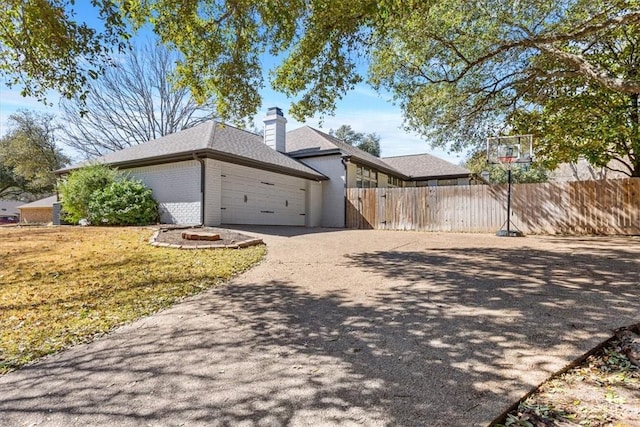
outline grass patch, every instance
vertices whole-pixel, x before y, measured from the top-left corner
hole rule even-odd
[[[0,374],[8,372],[45,355],[53,353],[78,343],[85,342],[122,324],[160,310],[187,296],[195,294],[246,270],[260,261],[266,252],[265,246],[256,246],[243,249],[185,250],[152,247],[147,242],[153,232],[148,229],[138,228],[69,228],[0,228]]]

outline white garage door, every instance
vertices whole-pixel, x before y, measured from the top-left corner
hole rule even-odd
[[[222,168],[222,223],[231,224],[280,225],[305,226],[305,179],[297,178],[270,172],[258,170],[242,166],[223,163]]]

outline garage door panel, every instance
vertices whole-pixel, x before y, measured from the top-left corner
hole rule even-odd
[[[296,225],[305,225],[305,183],[303,179],[254,169],[236,165],[222,165],[222,222],[230,224]]]
[[[285,177],[286,179],[279,178],[273,179],[276,174],[271,172],[263,171],[259,171],[255,169],[248,168],[244,171],[240,170],[228,170],[223,169],[222,174],[224,179],[233,177],[234,180],[243,180],[247,182],[253,182],[257,181],[262,183],[265,185],[270,185],[270,184],[282,186],[297,187],[303,179],[292,177]],[[263,174],[272,174],[267,176]]]

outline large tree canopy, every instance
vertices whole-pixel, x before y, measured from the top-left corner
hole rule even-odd
[[[577,162],[580,157],[584,158],[593,166],[602,167],[640,178],[640,94],[615,91],[601,85],[575,78],[556,79],[555,84],[538,84],[523,97],[534,107],[515,111],[508,119],[515,129],[537,134],[537,148],[542,160],[552,169],[562,162]],[[619,74],[632,79],[640,75],[640,25],[630,25],[612,32],[606,37],[598,38],[585,49],[585,56],[604,64]],[[550,76],[560,72],[555,63],[540,61],[538,66]]]
[[[219,114],[222,118],[252,116],[261,105],[260,92],[265,83],[261,55],[265,52],[278,56],[280,62],[270,75],[274,88],[297,99],[288,112],[299,120],[319,112],[332,113],[337,100],[367,77],[372,86],[389,90],[403,110],[408,126],[440,144],[455,148],[477,143],[487,135],[501,129],[513,112],[540,107],[533,95],[536,90],[570,84],[628,97],[640,94],[640,81],[637,71],[616,56],[604,55],[594,47],[600,39],[616,39],[615,43],[625,42],[616,36],[617,32],[640,24],[640,0],[524,0],[513,2],[498,0],[461,1],[457,0],[373,0],[353,1],[341,0],[277,1],[200,0],[177,2],[173,0],[112,0],[119,3],[121,16],[136,29],[149,23],[163,43],[180,51],[182,58],[177,67],[178,83],[191,88],[196,100],[216,99]],[[113,2],[96,1],[108,28],[103,39],[88,37],[100,47],[113,47],[111,35],[124,33],[121,18],[113,16]],[[24,76],[36,78],[37,56],[20,53],[19,57]],[[26,27],[35,23],[44,27],[66,22],[63,7],[46,19],[24,21]],[[0,18],[16,27],[16,12],[25,3],[15,0],[9,4],[9,18]],[[21,44],[6,42],[9,32],[1,32],[0,38],[9,53],[20,51]],[[69,48],[47,51],[48,56],[68,56]],[[40,82],[55,86],[56,71]],[[41,0],[33,3],[66,4],[63,0]],[[92,58],[102,51],[79,52]],[[28,31],[22,31],[22,37],[34,38]],[[638,34],[632,34],[631,42],[634,46]],[[370,73],[362,72],[367,62]],[[51,38],[43,33],[44,43]],[[6,70],[6,55],[1,57]]]
[[[554,90],[557,85],[570,80],[585,85],[591,85],[626,95],[640,93],[640,80],[615,59],[590,54],[595,41],[640,21],[640,12],[637,1],[603,1],[585,0],[504,2],[486,0],[475,2],[437,2],[424,14],[411,15],[403,24],[390,26],[388,37],[375,50],[371,77],[374,83],[390,89],[404,110],[409,126],[441,143],[457,148],[482,139],[487,135],[504,129],[505,118],[516,110],[530,108],[534,99],[528,97],[540,89]]]
[[[221,112],[241,116],[253,114],[260,104],[259,90],[264,84],[260,55],[266,51],[284,56],[283,63],[273,71],[274,87],[301,96],[292,113],[303,119],[318,111],[331,111],[336,100],[364,77],[359,74],[358,59],[371,58],[372,83],[389,86],[398,96],[411,122],[420,128],[425,124],[422,101],[435,100],[433,93],[447,84],[452,86],[437,98],[446,102],[445,95],[458,94],[472,95],[466,113],[487,110],[486,106],[503,107],[519,86],[548,76],[531,59],[541,55],[558,64],[564,64],[562,74],[569,77],[579,77],[620,93],[640,93],[638,76],[628,76],[586,57],[583,52],[591,41],[627,25],[640,23],[639,0],[570,0],[505,2],[501,0],[463,2],[452,0],[416,1],[392,0],[368,0],[356,2],[343,0],[273,1],[202,0],[177,3],[173,0],[93,0],[104,27],[101,32],[77,21],[71,0],[10,1],[0,19],[1,69],[5,74],[18,74],[23,82],[57,89],[66,81],[71,91],[86,82],[84,73],[92,75],[114,47],[123,48],[128,36],[126,22],[137,28],[150,23],[162,42],[180,51],[183,56],[178,69],[181,83],[191,88],[198,99],[217,98]],[[496,95],[480,103],[489,92]],[[444,109],[433,107],[435,114]]]
[[[4,0],[2,12],[0,16],[0,75],[9,86],[19,85],[24,96],[33,96],[45,102],[47,90],[57,90],[63,97],[84,96],[88,81],[97,77],[108,63],[113,52],[124,50],[127,45],[128,35],[126,25],[120,14],[117,0],[90,0],[99,21],[103,24],[103,29],[92,28],[77,15],[73,0]]]

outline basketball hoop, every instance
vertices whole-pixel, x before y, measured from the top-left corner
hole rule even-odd
[[[522,164],[531,162],[533,156],[532,143],[532,135],[516,135],[510,136],[493,137],[487,138],[487,163],[492,164],[501,164],[506,166],[510,166],[514,163]]]
[[[519,237],[524,236],[520,230],[511,230],[511,198],[512,172],[513,164],[527,164],[531,163],[533,152],[532,145],[533,135],[516,135],[512,136],[493,137],[487,138],[487,164],[501,164],[503,168],[507,170],[508,175],[507,204],[507,217],[505,222],[501,228],[496,234],[502,237]],[[504,228],[506,224],[506,231]]]
[[[520,154],[522,150],[519,145],[515,144],[504,144],[496,149],[496,154],[495,158],[499,164],[503,165],[506,168],[510,169],[513,163],[517,163],[521,161]]]
[[[513,156],[501,156],[497,158],[499,163],[504,164],[509,164],[513,163],[517,161],[517,157]]]

